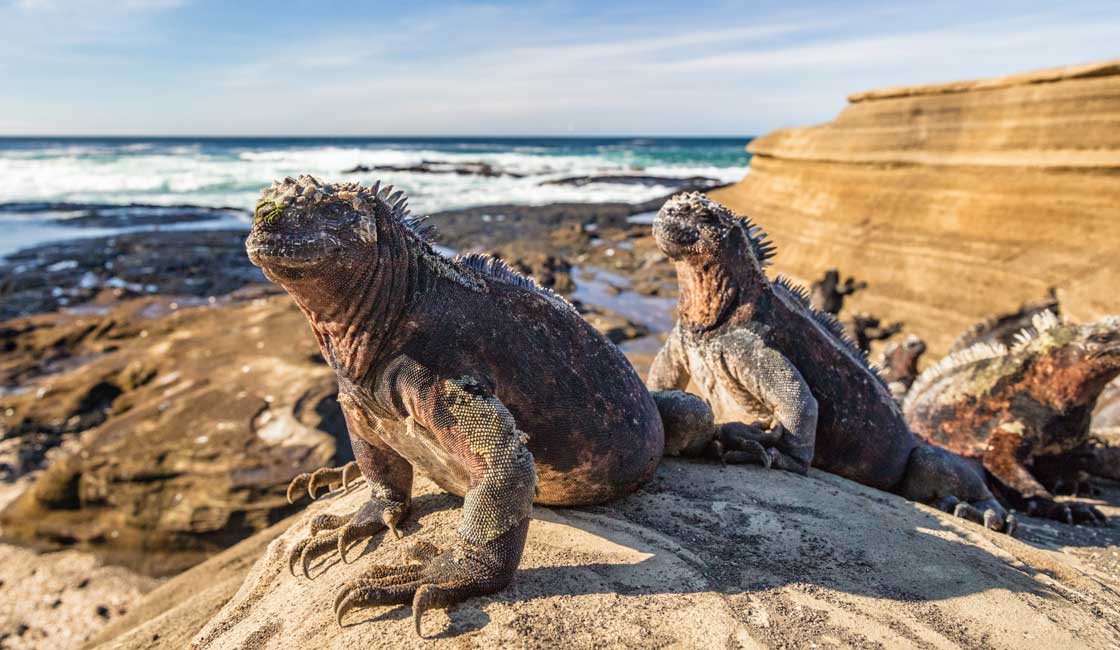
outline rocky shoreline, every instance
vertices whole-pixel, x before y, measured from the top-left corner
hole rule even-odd
[[[152,225],[145,209],[74,206],[66,227],[123,229],[114,234],[42,245],[10,255],[0,265],[0,503],[0,537],[0,559],[22,567],[0,582],[0,597],[22,603],[0,617],[0,648],[45,647],[183,647],[202,630],[208,647],[238,647],[279,630],[274,623],[294,588],[316,591],[305,623],[289,623],[308,638],[336,631],[321,621],[329,581],[307,587],[272,569],[289,525],[305,526],[307,518],[283,494],[291,475],[350,459],[333,373],[323,362],[301,312],[244,257],[244,229],[131,230]],[[657,642],[777,644],[793,638],[797,646],[827,635],[850,644],[939,637],[967,647],[986,647],[996,618],[1008,611],[1017,634],[1034,629],[1041,643],[1106,642],[1120,631],[1097,622],[1120,611],[1113,594],[1120,582],[1119,529],[1071,528],[1025,517],[1019,542],[993,538],[938,513],[828,475],[752,477],[761,470],[667,463],[652,484],[621,504],[577,511],[540,509],[530,542],[525,581],[509,592],[461,606],[440,624],[480,645],[497,644],[508,629],[559,642],[575,633],[564,621],[584,621],[609,607],[621,612],[610,632],[620,646],[645,643],[639,620],[670,620],[682,603],[705,624],[693,630],[681,620],[655,625]],[[619,344],[643,376],[672,321],[677,292],[675,270],[653,243],[649,225],[663,198],[643,203],[492,205],[433,213],[440,252],[490,252],[571,300],[592,325]],[[418,520],[438,535],[450,535],[453,520],[435,488],[424,483]],[[402,627],[399,612],[346,633],[370,644],[386,643],[380,626]],[[906,545],[935,560],[937,576],[913,576]],[[209,210],[177,205],[178,223],[208,222]],[[1108,484],[1101,507],[1120,516],[1117,485]],[[353,495],[314,505],[311,514],[353,503]],[[573,588],[571,570],[596,587]],[[235,595],[249,576],[253,599]],[[957,566],[962,552],[981,570]],[[873,529],[863,529],[866,508],[873,510]],[[363,553],[383,553],[374,542]],[[1032,628],[1045,611],[1048,624]],[[935,600],[956,604],[910,605]]]

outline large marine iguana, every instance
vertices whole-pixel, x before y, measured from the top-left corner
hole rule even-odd
[[[286,289],[307,317],[327,362],[337,371],[341,404],[359,470],[372,491],[367,505],[349,517],[322,515],[311,521],[311,535],[290,551],[290,566],[316,556],[388,529],[394,533],[409,513],[413,467],[421,469],[441,487],[464,498],[457,545],[443,552],[423,543],[411,555],[418,562],[399,566],[375,566],[340,591],[334,607],[339,621],[355,606],[412,602],[417,630],[424,610],[503,589],[511,579],[522,555],[532,502],[560,505],[594,504],[620,497],[639,487],[655,470],[664,448],[663,424],[654,400],[621,352],[579,316],[569,303],[492,257],[472,254],[449,259],[433,250],[422,220],[408,214],[403,194],[388,187],[322,183],[308,175],[274,184],[262,192],[246,244],[249,257],[272,280]],[[711,426],[700,398],[673,392],[664,396],[669,420]],[[306,487],[313,497],[321,485],[347,485],[354,476],[349,466],[295,477],[288,496]]]
[[[979,459],[997,493],[1014,507],[1025,509],[1028,513],[1070,523],[1104,523],[1104,517],[1096,508],[1084,503],[1059,503],[1034,474],[1041,469],[1046,475],[1063,470],[1046,481],[1068,480],[1069,474],[1103,464],[1102,474],[1108,475],[1108,465],[1120,461],[1120,456],[1090,439],[1090,421],[1097,399],[1107,383],[1120,374],[1120,317],[1110,317],[1088,325],[1063,324],[1052,312],[1043,312],[1033,317],[1031,328],[1021,331],[1014,345],[981,342],[947,356],[918,376],[904,402],[903,410],[912,429],[930,441],[965,456]]]
[[[652,228],[658,247],[675,262],[680,287],[679,319],[649,371],[650,389],[684,389],[691,379],[724,425],[720,433],[730,444],[744,437],[764,444],[774,466],[804,472],[810,464],[867,485],[927,503],[998,530],[1013,530],[1014,521],[988,491],[980,474],[958,456],[920,441],[908,428],[886,385],[843,333],[835,319],[810,308],[805,292],[782,279],[769,280],[764,269],[775,251],[758,226],[697,192],[673,196],[659,211]],[[772,420],[776,423],[769,434],[758,436],[734,424]]]

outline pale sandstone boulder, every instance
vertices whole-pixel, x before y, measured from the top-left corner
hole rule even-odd
[[[978,81],[890,89],[855,94],[835,121],[820,126],[780,130],[754,140],[747,149],[754,154],[748,174],[739,184],[709,193],[711,197],[755,218],[779,246],[775,269],[807,284],[833,265],[871,285],[851,298],[849,308],[906,323],[908,331],[921,335],[930,345],[929,359],[938,359],[958,332],[992,313],[1012,311],[1021,302],[1040,298],[1050,286],[1056,287],[1064,312],[1078,322],[1120,311],[1114,290],[1120,283],[1116,252],[1120,245],[1120,60]]]
[[[1117,531],[1088,531],[1028,519],[1022,542],[816,470],[807,477],[750,467],[666,461],[650,484],[632,496],[606,506],[576,510],[536,508],[520,572],[508,590],[426,615],[423,628],[428,641],[415,637],[409,607],[380,607],[353,611],[339,630],[331,609],[338,588],[371,564],[397,562],[406,545],[422,539],[445,545],[452,540],[461,500],[440,492],[426,478],[418,481],[414,514],[399,542],[377,537],[352,549],[350,565],[328,556],[311,564],[311,580],[289,574],[287,551],[307,533],[309,519],[322,512],[346,513],[356,509],[366,496],[360,492],[318,501],[266,547],[254,537],[161,587],[163,611],[142,601],[135,611],[151,613],[113,626],[118,636],[99,648],[181,648],[192,628],[194,648],[464,648],[599,647],[616,648],[709,647],[1066,648],[1108,648],[1120,642],[1115,620],[1120,620],[1120,577],[1114,572]],[[212,597],[195,602],[185,583],[206,587],[208,574],[229,594],[234,575],[222,567],[244,565],[248,546],[259,557],[232,598],[216,613]]]

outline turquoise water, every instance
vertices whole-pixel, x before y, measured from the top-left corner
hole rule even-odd
[[[741,177],[747,166],[746,139],[580,138],[70,138],[57,139],[0,139],[0,203],[31,201],[65,201],[120,204],[132,203],[189,204],[250,208],[259,189],[276,178],[308,172],[329,180],[373,181],[374,174],[346,174],[342,171],[359,165],[407,166],[433,160],[454,163],[482,161],[522,177],[489,178],[448,174],[386,172],[379,175],[409,192],[414,208],[424,211],[497,203],[537,204],[558,201],[642,200],[664,194],[663,188],[598,184],[584,187],[542,186],[541,181],[571,176],[630,172],[673,177],[708,176],[728,183]]]
[[[6,233],[0,242],[0,255],[45,241],[120,231],[67,227],[58,221],[86,212],[49,204],[62,202],[104,205],[200,205],[250,211],[261,188],[275,179],[309,172],[325,180],[372,182],[377,177],[407,191],[413,211],[423,213],[470,206],[510,203],[530,205],[558,202],[644,201],[669,194],[674,187],[596,183],[580,186],[541,183],[571,176],[637,174],[681,178],[701,175],[727,184],[741,178],[747,169],[746,138],[711,139],[625,138],[0,138],[0,231]],[[507,174],[496,177],[411,172],[343,173],[356,165],[407,167],[427,160],[452,164],[482,161]],[[238,225],[236,214],[215,225]],[[204,224],[180,224],[168,227],[208,227]]]

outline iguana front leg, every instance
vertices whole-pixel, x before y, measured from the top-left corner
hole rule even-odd
[[[1000,491],[1014,506],[1025,510],[1027,514],[1056,520],[1072,525],[1083,523],[1094,525],[1104,525],[1108,520],[1095,506],[1080,502],[1058,503],[1049,491],[1032,475],[1023,462],[1027,455],[1027,449],[1022,435],[1025,425],[1017,420],[1003,424],[989,439],[989,447],[983,458],[983,466],[999,484]]]
[[[679,336],[679,330],[674,328],[652,363],[647,382],[663,423],[665,436],[665,456],[704,456],[718,460],[723,463],[740,463],[761,464],[768,469],[773,461],[768,451],[759,441],[748,440],[743,436],[726,433],[714,424],[714,414],[710,406],[700,398],[684,391],[691,379]]]
[[[371,490],[369,501],[353,514],[342,516],[327,513],[316,516],[311,522],[311,534],[299,542],[289,551],[289,567],[293,575],[298,562],[304,575],[309,577],[309,564],[313,559],[336,549],[344,562],[347,547],[358,540],[370,537],[387,528],[399,539],[396,526],[407,516],[411,502],[412,465],[381,440],[377,421],[349,396],[340,394],[339,401],[346,421],[356,459],[355,464],[360,470]],[[320,531],[330,531],[321,536]]]
[[[519,563],[524,545],[536,483],[536,472],[525,434],[516,428],[512,415],[488,389],[471,377],[433,381],[421,373],[403,373],[413,378],[393,392],[402,396],[401,404],[432,438],[429,442],[466,467],[470,482],[464,500],[457,542],[445,552],[423,542],[411,552],[411,563],[400,566],[375,566],[342,588],[334,604],[339,625],[346,613],[355,607],[412,602],[416,630],[419,635],[422,613],[429,608],[450,606],[468,597],[496,592],[509,584]]]
[[[800,373],[790,360],[755,336],[740,336],[725,346],[721,359],[740,391],[763,405],[772,415],[775,422],[774,431],[752,435],[747,427],[725,424],[721,429],[725,444],[731,446],[747,444],[751,442],[764,445],[771,458],[771,465],[778,468],[805,474],[811,464],[814,452],[818,410],[817,402]]]
[[[652,363],[647,380],[647,387],[652,391],[684,391],[690,382],[690,377],[679,339],[679,330],[675,327],[670,332],[663,347],[659,350]]]

